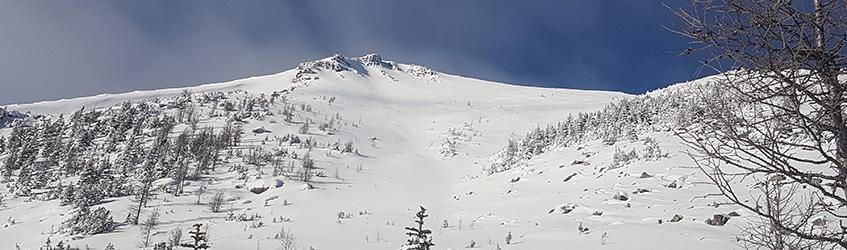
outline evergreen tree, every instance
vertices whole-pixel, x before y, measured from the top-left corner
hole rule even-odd
[[[110,211],[102,207],[100,207],[92,211],[90,207],[84,206],[86,207],[80,207],[75,210],[70,218],[63,222],[63,227],[68,234],[82,234],[91,235],[101,233],[109,232],[113,230],[115,225],[111,216],[110,215]]]
[[[65,128],[65,123],[62,115],[57,120],[51,123],[44,122],[45,126],[41,130],[40,136],[41,146],[41,151],[39,157],[41,159],[51,168],[58,165],[62,157],[62,152],[61,147],[63,149],[62,138]]]
[[[215,149],[214,134],[211,128],[206,128],[191,139],[189,146],[189,152],[192,157],[193,155],[193,160],[196,161],[195,168],[192,174],[192,179],[197,180],[201,174],[205,173],[214,160],[214,156],[218,148]]]
[[[81,172],[79,180],[77,183],[74,195],[73,206],[80,208],[81,207],[90,207],[100,202],[106,195],[107,188],[105,184],[108,178],[104,174],[106,165],[101,163],[102,164],[87,163]]]
[[[73,204],[74,202],[76,189],[74,185],[60,186],[62,192],[60,196],[61,203],[60,203],[62,206],[67,205]]]
[[[114,227],[114,223],[110,215],[110,211],[102,207],[96,209],[92,211],[90,207],[100,202],[105,195],[105,191],[109,188],[103,185],[104,181],[109,179],[103,175],[104,172],[102,168],[105,164],[85,164],[85,167],[81,173],[75,189],[72,193],[74,198],[71,203],[75,209],[71,217],[63,222],[63,227],[71,234],[94,234],[112,231]]]
[[[77,143],[71,142],[64,156],[64,162],[60,166],[60,170],[63,174],[67,175],[71,175],[75,174],[80,170],[82,165],[81,163],[80,156],[84,149]]]
[[[427,210],[422,206],[420,206],[420,211],[415,214],[416,219],[414,220],[418,227],[404,227],[408,231],[406,234],[409,238],[406,244],[403,249],[408,250],[428,250],[435,245],[432,241],[430,235],[432,231],[428,229],[424,229],[424,219],[429,216],[425,214]]]
[[[132,201],[133,202],[130,206],[126,221],[127,223],[135,225],[139,223],[140,214],[152,195],[152,184],[156,177],[154,164],[150,158],[143,165],[142,173],[140,177],[141,181],[137,186]]]
[[[188,170],[189,143],[191,135],[190,131],[186,130],[177,137],[172,144],[170,153],[174,168],[170,168],[170,175],[174,180],[174,195],[180,195],[183,191],[183,185],[185,181]]]
[[[312,171],[314,167],[314,160],[310,158],[310,154],[307,152],[303,158],[302,161],[301,168],[301,180],[307,183],[311,181],[313,175]]]
[[[32,165],[23,165],[18,172],[18,177],[15,184],[14,189],[16,194],[22,196],[29,196],[33,187],[33,179],[32,175],[33,175]]]
[[[190,237],[195,241],[192,243],[183,243],[179,246],[190,248],[195,250],[202,249],[209,249],[208,243],[208,239],[206,238],[207,232],[201,231],[202,224],[193,224],[194,230],[189,232]]]
[[[134,133],[129,136],[125,143],[124,149],[117,161],[116,166],[119,174],[125,177],[129,177],[133,175],[136,171],[137,165],[143,162],[144,158],[144,150],[142,146],[142,139],[137,137]]]
[[[35,132],[37,132],[35,128],[20,126],[14,128],[11,134],[6,147],[10,150],[4,164],[3,176],[7,180],[12,176],[12,172],[34,163],[36,159],[39,147]],[[30,174],[31,172],[26,173]]]

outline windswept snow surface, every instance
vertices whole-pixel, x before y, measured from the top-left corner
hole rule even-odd
[[[714,192],[683,151],[683,145],[669,132],[653,132],[646,135],[654,138],[669,156],[655,161],[639,160],[609,171],[615,149],[642,152],[641,141],[622,141],[610,147],[597,141],[555,150],[529,160],[526,165],[489,176],[484,170],[510,137],[565,119],[567,115],[598,110],[610,102],[630,95],[614,92],[516,86],[439,73],[420,66],[393,63],[371,55],[359,58],[336,56],[308,63],[283,73],[188,88],[193,94],[208,91],[244,91],[255,95],[287,90],[289,102],[312,105],[312,111],[304,116],[317,121],[339,113],[349,124],[331,136],[312,127],[308,136],[327,142],[353,140],[360,155],[315,150],[311,153],[317,167],[324,170],[329,177],[316,180],[313,189],[303,189],[301,181],[285,178],[282,187],[273,187],[276,178],[267,174],[257,181],[271,186],[269,190],[258,195],[234,186],[245,183],[224,167],[206,177],[210,182],[204,201],[214,193],[224,191],[229,199],[224,205],[224,213],[211,213],[206,205],[195,205],[196,182],[186,185],[187,195],[177,197],[159,191],[144,213],[158,207],[162,213],[161,224],[153,238],[154,243],[167,240],[170,230],[179,226],[186,232],[193,223],[208,224],[212,249],[281,249],[274,236],[283,227],[293,232],[300,249],[397,249],[406,242],[404,227],[412,225],[412,217],[420,204],[428,209],[427,227],[433,230],[435,249],[463,249],[473,242],[480,249],[566,249],[737,249],[733,240],[744,220],[732,218],[726,226],[709,226],[702,221],[714,214],[734,211],[732,206],[716,206],[712,198],[694,198]],[[13,219],[16,223],[0,228],[0,249],[14,249],[16,243],[23,249],[37,249],[49,236],[53,242],[64,240],[77,247],[103,249],[108,242],[120,249],[138,248],[139,226],[120,225],[115,232],[76,238],[60,234],[50,235],[67,217],[68,208],[53,201],[33,201],[7,196],[5,207],[0,208],[0,220]],[[7,106],[9,110],[42,114],[66,114],[81,108],[106,108],[127,100],[142,101],[179,95],[184,89],[166,89],[87,97]],[[243,146],[260,146],[271,150],[277,143],[262,144],[263,138],[295,133],[300,125],[283,122],[281,116],[263,120],[249,120],[244,126]],[[100,205],[111,210],[115,221],[122,222],[130,201],[127,197],[110,199]],[[227,212],[262,215],[263,226],[253,229],[251,222],[224,221]],[[628,201],[612,199],[617,192],[627,193]],[[222,126],[222,120],[209,119],[200,123]],[[676,213],[684,217],[681,222],[668,222]],[[571,204],[574,210],[564,213],[562,206]],[[511,244],[505,244],[505,236],[511,231]],[[261,127],[270,133],[250,132]],[[279,116],[280,104],[271,109]],[[653,177],[639,178],[644,171]],[[639,188],[651,191],[633,194]],[[580,233],[580,224],[590,230]],[[674,181],[678,188],[666,187]],[[580,159],[586,164],[571,164]]]

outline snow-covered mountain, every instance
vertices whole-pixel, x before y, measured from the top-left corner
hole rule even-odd
[[[306,63],[280,73],[194,87],[132,92],[7,106],[0,113],[0,137],[5,138],[0,153],[4,181],[0,217],[7,220],[1,230],[0,249],[36,249],[49,239],[53,246],[59,241],[77,247],[129,249],[169,242],[178,227],[185,234],[178,243],[189,243],[188,232],[198,222],[208,231],[210,249],[286,249],[283,244],[290,234],[299,249],[397,249],[406,243],[405,229],[421,205],[427,208],[426,226],[432,230],[436,249],[597,249],[722,249],[735,248],[734,239],[745,220],[732,218],[726,226],[707,225],[704,220],[716,214],[731,214],[735,208],[721,205],[710,194],[712,188],[686,155],[672,131],[696,119],[696,104],[686,105],[685,85],[706,83],[708,78],[639,96],[613,92],[517,86],[450,75],[421,66],[388,61],[375,54],[352,58],[338,55]],[[101,207],[108,211],[114,223],[101,222],[109,216],[89,215]],[[143,225],[154,211],[160,213],[155,227]],[[135,213],[144,190],[150,190],[151,198]],[[137,213],[140,226],[123,220]],[[97,219],[73,221],[81,217]]]

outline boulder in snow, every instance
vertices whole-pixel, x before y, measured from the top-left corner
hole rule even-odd
[[[268,133],[272,131],[266,129],[263,127],[259,127],[254,129],[253,128],[252,132],[258,134],[264,133]]]
[[[256,180],[248,184],[247,186],[250,191],[256,194],[259,194],[266,191],[271,187],[275,187],[278,188],[283,186],[285,182],[280,179],[275,179],[273,180]]]
[[[584,160],[574,160],[571,165],[581,165],[586,166],[591,165],[590,163]]]
[[[613,197],[613,199],[622,201],[626,201],[629,200],[628,195],[624,192],[617,192]]]
[[[271,187],[265,181],[261,180],[257,180],[248,184],[248,190],[253,193],[258,194],[262,193],[266,191]]]
[[[827,219],[823,217],[821,217],[814,219],[812,222],[813,225],[818,227],[822,227],[827,225],[828,224],[828,220]]]
[[[675,180],[666,186],[669,188],[679,188],[682,186],[676,183],[678,182]]]
[[[268,190],[270,188],[267,186],[254,186],[249,189],[249,191],[255,194],[260,194]]]
[[[704,220],[706,224],[714,226],[723,226],[727,223],[730,218],[731,217],[720,214],[716,214],[712,216],[714,217],[712,218]]]
[[[576,204],[571,203],[567,203],[555,207],[549,210],[547,214],[551,214],[555,212],[558,212],[562,214],[567,214],[573,211],[577,206]]]
[[[632,192],[634,193],[632,194],[637,194],[650,192],[650,190],[649,189],[641,188],[637,188],[637,190]]]

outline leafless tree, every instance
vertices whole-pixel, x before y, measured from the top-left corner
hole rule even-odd
[[[209,203],[210,209],[211,212],[216,213],[220,212],[222,207],[225,200],[225,196],[224,192],[219,192],[214,195]]]
[[[207,186],[205,182],[200,182],[197,189],[195,193],[197,197],[197,201],[196,204],[199,205],[200,205],[202,196],[206,190]]]
[[[747,236],[737,238],[741,245],[749,249],[757,249],[761,248],[770,249],[819,249],[832,248],[832,244],[822,241],[813,241],[791,236],[790,232],[775,225],[779,225],[796,230],[802,230],[809,225],[814,225],[815,221],[810,221],[814,214],[822,212],[814,203],[816,199],[810,199],[800,200],[795,197],[802,186],[796,183],[784,184],[781,180],[775,179],[770,181],[759,182],[756,186],[756,190],[762,193],[757,202],[766,211],[773,216],[769,218],[760,217],[750,220],[746,229]]]
[[[292,230],[282,227],[278,233],[276,234],[274,238],[278,241],[281,247],[281,250],[295,250],[297,249],[295,237],[292,231]]]
[[[181,228],[177,227],[171,231],[171,236],[169,240],[169,244],[172,246],[179,246],[181,241],[182,241],[183,232]]]
[[[693,0],[691,9],[674,11],[685,23],[684,28],[672,30],[692,40],[691,46],[684,54],[705,52],[704,68],[722,72],[713,79],[713,87],[700,92],[705,104],[702,124],[680,135],[691,148],[690,154],[698,165],[727,199],[759,216],[768,226],[748,229],[752,240],[746,243],[767,242],[771,245],[753,244],[757,247],[784,249],[809,246],[817,248],[847,248],[847,180],[847,128],[844,118],[847,101],[844,93],[847,88],[844,78],[839,79],[845,67],[844,47],[847,42],[847,0],[790,1],[786,0]]]
[[[151,237],[155,232],[158,227],[159,223],[160,211],[159,213],[158,207],[151,212],[147,218],[143,223],[140,231],[140,235],[141,241],[139,242],[139,246],[145,248],[149,246]]]

